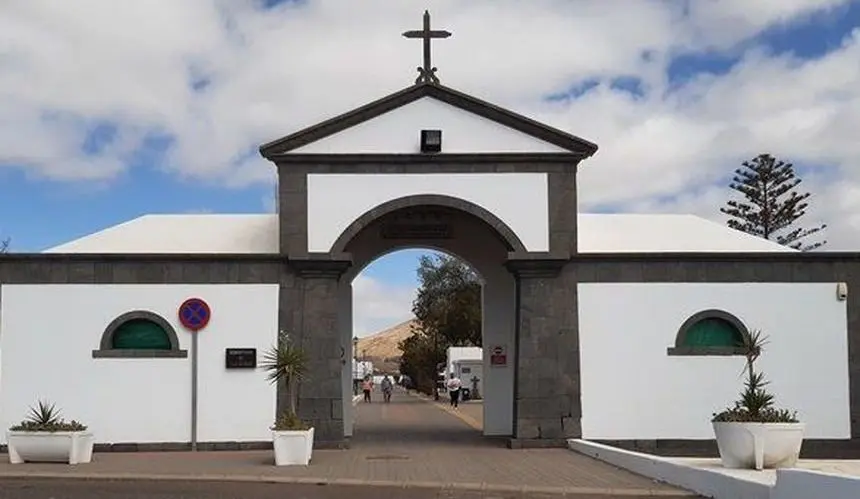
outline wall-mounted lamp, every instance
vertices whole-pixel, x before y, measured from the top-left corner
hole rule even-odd
[[[848,290],[847,283],[843,282],[839,282],[836,289],[837,297],[837,301],[846,301],[848,294]]]
[[[421,130],[421,153],[437,153],[441,151],[442,130]]]

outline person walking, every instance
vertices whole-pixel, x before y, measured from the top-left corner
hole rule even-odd
[[[381,387],[383,394],[385,403],[390,403],[393,387],[393,382],[386,373],[381,383]]]
[[[373,386],[373,382],[371,376],[366,376],[362,384],[362,388],[364,397],[364,402],[371,403],[371,393]]]
[[[461,380],[457,377],[455,373],[451,373],[450,378],[447,383],[447,388],[449,392],[451,406],[458,409],[460,395],[460,391],[462,384]]]

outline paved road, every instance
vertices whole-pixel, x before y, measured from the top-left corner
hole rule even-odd
[[[351,448],[360,449],[378,448],[391,450],[406,447],[413,449],[470,447],[468,448],[505,447],[507,439],[484,438],[480,429],[473,428],[463,421],[415,395],[411,395],[398,388],[393,394],[391,402],[386,404],[382,400],[382,395],[374,393],[371,403],[359,402]],[[441,402],[446,402],[447,398],[442,398]]]
[[[558,494],[448,490],[436,490],[424,488],[403,488],[356,486],[255,483],[217,482],[168,482],[146,481],[98,481],[59,479],[8,479],[0,479],[0,499],[345,499],[378,499],[382,498],[407,499],[545,499],[562,497],[580,499],[654,499],[649,495],[630,495],[616,496],[584,494]]]

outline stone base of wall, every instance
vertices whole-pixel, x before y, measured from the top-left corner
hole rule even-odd
[[[115,443],[111,444],[101,443],[94,444],[94,452],[104,453],[113,452],[188,452],[192,450],[191,442],[161,442],[159,443]],[[199,442],[196,450],[205,452],[216,451],[239,451],[262,450],[273,450],[273,441],[247,441],[245,442]],[[323,450],[336,449],[349,449],[349,439],[334,441],[314,441],[314,448]],[[7,445],[0,445],[0,454],[8,454]]]
[[[313,448],[321,450],[344,450],[350,448],[350,439],[345,438],[338,440],[326,440],[320,441],[315,439]]]
[[[553,448],[567,448],[567,439],[534,439],[512,438],[507,441],[507,447],[510,449],[530,449]]]
[[[172,442],[138,443],[129,442],[127,443],[96,443],[93,447],[94,452],[106,453],[111,452],[175,452],[192,451],[191,442]],[[274,447],[272,441],[246,441],[242,442],[226,441],[224,442],[198,442],[197,447],[198,451],[237,451],[260,450],[270,450]],[[0,445],[0,453],[8,453],[7,445]]]
[[[716,440],[685,440],[659,439],[657,440],[588,440],[594,442],[629,450],[667,457],[710,457],[715,458],[719,456]],[[800,457],[804,459],[860,459],[860,438],[842,440],[820,439],[810,439],[804,440]]]

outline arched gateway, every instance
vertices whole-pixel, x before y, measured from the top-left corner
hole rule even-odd
[[[576,166],[597,151],[594,144],[441,85],[427,59],[415,85],[320,124],[262,146],[261,153],[277,165],[279,185],[280,247],[298,276],[291,289],[281,291],[281,326],[297,334],[312,354],[311,373],[300,392],[301,416],[313,420],[318,441],[335,444],[351,433],[349,394],[351,383],[351,283],[357,272],[378,256],[402,247],[430,247],[444,249],[469,261],[484,278],[484,345],[500,347],[508,353],[505,364],[491,367],[485,359],[484,434],[512,436],[514,443],[537,440],[558,443],[580,434],[579,378],[577,352],[576,313],[572,289],[558,277],[576,249]]]

